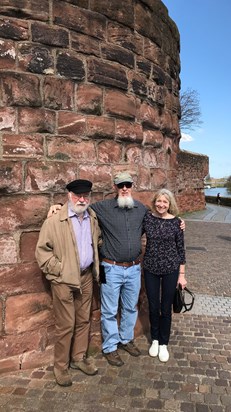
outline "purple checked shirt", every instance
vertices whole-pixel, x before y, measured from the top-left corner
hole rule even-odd
[[[75,235],[80,261],[80,267],[81,271],[85,269],[91,265],[93,261],[93,254],[92,239],[89,213],[85,210],[83,218],[81,221],[79,218],[71,209],[72,208],[68,207],[68,215],[72,222],[73,228]]]

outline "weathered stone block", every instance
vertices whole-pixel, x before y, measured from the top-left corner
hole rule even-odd
[[[50,45],[62,47],[68,47],[69,43],[69,40],[68,31],[59,27],[50,27],[43,23],[34,22],[31,25],[32,41]]]
[[[15,132],[16,126],[16,112],[14,108],[0,108],[0,131],[5,132],[3,131],[8,131]]]
[[[78,86],[76,94],[76,102],[78,110],[81,111],[92,114],[101,115],[102,113],[103,107],[103,92],[101,88],[93,84],[82,84]]]
[[[76,175],[75,172],[76,168],[76,164],[72,163],[50,162],[51,163],[29,162],[26,169],[25,191],[29,192],[34,191],[49,191],[47,192],[56,191],[65,191],[66,182],[69,181],[74,180]]]
[[[84,64],[82,60],[72,53],[66,52],[59,52],[57,58],[56,68],[58,73],[62,76],[64,76],[68,78],[70,78],[76,81],[81,81],[85,79],[85,71]]]
[[[22,173],[22,164],[18,162],[14,161],[0,161],[0,189],[1,193],[11,193],[20,191],[22,188],[22,181],[21,177]]]
[[[152,188],[153,190],[160,187],[165,187],[167,183],[167,175],[165,170],[156,168],[151,170],[151,182]]]
[[[7,40],[1,40],[0,45],[0,65],[1,69],[11,69],[15,68],[16,56],[15,44],[13,41]]]
[[[2,6],[2,8],[0,5],[0,14],[9,16],[14,17],[18,17],[19,13],[20,13],[21,20],[22,19],[30,19],[35,20],[48,21],[49,19],[49,0],[43,0],[39,2],[35,1],[33,1],[20,3],[20,7],[17,2],[13,2],[13,5],[12,3],[7,1],[3,3],[10,3]]]
[[[152,70],[152,66],[151,62],[143,58],[138,56],[136,59],[136,65],[139,71],[140,72],[146,75],[147,78],[151,78],[150,77]]]
[[[49,344],[48,339],[47,333],[45,328],[41,328],[41,329],[33,331],[24,332],[17,335],[6,335],[0,339],[0,351],[3,359],[7,357],[13,357],[17,355],[21,355],[21,358],[23,353],[29,352],[34,350],[39,352],[41,351],[43,352]]]
[[[44,102],[44,106],[56,110],[74,110],[74,84],[72,81],[60,78],[52,77],[47,76],[44,80],[43,87]]]
[[[159,16],[154,14],[141,3],[141,2],[137,2],[135,5],[135,17],[136,15],[135,24],[135,30],[139,33],[151,40],[159,47],[161,48],[162,44],[162,38],[160,25]]]
[[[0,199],[0,224],[1,232],[4,233],[10,232],[19,229],[34,227],[40,227],[42,223],[46,217],[49,206],[49,200],[48,196],[36,196],[18,195],[16,202],[14,197],[10,196],[7,199],[2,196]],[[6,220],[6,216],[8,217]]]
[[[3,301],[0,301],[0,335],[2,335],[3,331]],[[0,340],[0,345],[1,343],[1,338]]]
[[[144,140],[143,139],[143,144],[150,145],[155,146],[153,147],[160,148],[163,144],[163,134],[158,130],[144,130],[143,134]]]
[[[3,157],[28,158],[34,158],[38,159],[40,157],[44,155],[43,150],[43,134],[33,134],[29,135],[23,134],[4,134],[2,138],[3,150]]]
[[[165,67],[165,61],[166,57],[162,50],[153,42],[149,39],[148,38],[144,38],[144,56],[146,59],[151,61],[155,63],[159,66],[161,67]]]
[[[140,146],[133,145],[129,145],[126,149],[125,155],[125,159],[128,164],[142,164],[142,150]]]
[[[84,179],[89,179],[89,176],[91,176],[91,180],[93,183],[94,187],[94,191],[101,190],[106,190],[111,189],[112,185],[113,187],[112,180],[112,173],[111,166],[107,165],[87,165],[84,163],[80,166],[79,178]]]
[[[5,373],[13,371],[16,371],[20,369],[20,356],[18,355],[14,357],[9,357],[5,359],[0,359],[0,367],[1,373]]]
[[[25,21],[17,19],[18,20],[4,19],[0,18],[0,37],[7,38],[15,40],[27,40],[29,37],[29,30],[28,23]]]
[[[76,136],[81,137],[86,134],[85,133],[86,129],[86,117],[82,115],[74,113],[75,112],[64,112],[60,111],[58,114],[58,134],[78,135]]]
[[[35,231],[31,232],[22,232],[20,238],[20,258],[22,262],[27,262],[25,261],[31,262],[35,261],[35,249],[38,239],[39,232],[33,232]]]
[[[35,261],[35,257],[33,256],[33,262],[20,263],[13,265],[8,266],[6,265],[0,267],[0,276],[1,282],[0,289],[0,293],[9,295],[13,293],[27,293],[44,292],[45,290],[49,290],[49,284],[45,277],[42,273]]]
[[[7,235],[0,235],[0,248],[1,252],[0,257],[0,264],[12,264],[17,262],[17,251],[15,239],[14,240],[13,236]]]
[[[139,55],[139,54],[143,55],[144,48],[143,45],[144,40],[143,39],[140,35],[129,28],[124,26],[118,25],[117,23],[109,21],[108,23],[107,30],[108,40],[110,43],[114,43],[125,48],[134,52]]]
[[[53,345],[49,347],[48,347],[43,351],[42,352],[38,351],[33,351],[25,353],[23,355],[21,359],[21,369],[36,368],[42,365],[53,365],[54,351]]]
[[[88,81],[92,81],[106,86],[112,86],[127,90],[128,86],[128,82],[125,70],[119,66],[115,64],[110,64],[93,58],[89,58],[88,63]]]
[[[104,101],[104,106],[106,113],[117,116],[133,119],[136,117],[136,100],[134,96],[125,95],[125,94],[119,91],[118,91],[108,90],[110,91],[106,91]]]
[[[5,105],[12,106],[41,106],[40,81],[38,77],[36,76],[26,74],[10,72],[1,74],[2,101]]]
[[[19,132],[24,133],[32,133],[36,132],[41,133],[54,133],[55,127],[55,112],[50,110],[41,108],[42,109],[32,108],[19,108],[18,112]]]
[[[101,54],[100,49],[100,44],[98,40],[98,39],[93,38],[86,35],[72,32],[71,35],[71,39],[72,49],[78,52],[83,53],[87,55],[93,55],[99,57],[100,57]]]
[[[127,26],[134,28],[134,9],[133,2],[132,0],[128,0],[125,2],[120,2],[119,7],[118,6],[118,1],[116,0],[101,0],[100,2],[96,0],[91,0],[91,9],[96,12],[105,15],[111,19],[119,22]]]
[[[50,49],[47,47],[39,45],[27,44],[22,43],[19,47],[18,55],[19,67],[21,70],[28,71],[34,73],[43,74],[54,73],[54,59]]]
[[[87,120],[87,134],[88,136],[96,139],[97,138],[114,138],[115,134],[115,121],[114,119],[106,118],[99,116],[101,117],[91,118],[89,117]]]
[[[105,163],[112,164],[110,163],[116,164],[120,163],[122,159],[122,150],[121,146],[117,143],[112,141],[104,141],[98,144],[98,159],[100,163]]]
[[[141,125],[137,123],[130,122],[122,120],[117,120],[116,123],[116,139],[118,139],[124,141],[128,141],[137,143],[141,143],[143,140],[143,130]]]
[[[149,206],[152,197],[152,193],[149,192],[149,198],[145,196],[145,192],[148,193],[147,191],[148,189],[150,190],[151,189],[150,174],[150,169],[145,164],[141,166],[141,164],[139,164],[139,167],[137,175],[137,189],[139,190],[143,190],[144,192],[142,196],[141,199],[144,199],[140,201],[144,202],[144,204]]]
[[[57,137],[52,139],[48,139],[47,144],[48,156],[55,159],[60,160],[65,160],[93,162],[96,162],[96,149],[93,142],[87,140],[83,140],[73,135],[72,137]]]
[[[151,167],[157,167],[157,151],[156,149],[152,149],[148,148],[149,149],[144,149],[143,156],[143,160],[145,165]]]
[[[133,53],[118,46],[105,44],[101,46],[101,49],[103,58],[120,63],[122,65],[130,68],[134,68],[134,55]]]
[[[54,2],[53,8],[54,22],[55,24],[62,25],[67,28],[77,32],[83,33],[96,38],[101,39],[105,39],[106,31],[106,19],[103,15],[103,13],[95,13],[89,10],[82,10],[74,5],[68,4],[64,2]]]
[[[141,104],[140,108],[139,119],[142,123],[143,127],[149,129],[157,129],[157,131],[160,127],[160,116],[159,109],[144,102],[144,103]]]
[[[6,334],[14,334],[21,333],[27,331],[34,331],[42,327],[46,327],[54,322],[52,317],[51,304],[51,297],[46,293],[36,293],[30,294],[9,297],[6,301],[6,311],[5,328]]]
[[[131,73],[129,77],[130,77],[131,87],[134,93],[139,96],[147,96],[147,82],[146,78],[141,76],[141,75],[135,73]]]

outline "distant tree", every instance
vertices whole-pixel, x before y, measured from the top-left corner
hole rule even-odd
[[[230,175],[227,179],[226,183],[226,187],[229,193],[230,192],[231,194],[231,177]]]
[[[181,130],[193,130],[198,127],[202,124],[201,115],[200,103],[198,91],[188,88],[180,94],[181,117],[180,121],[179,122]]]

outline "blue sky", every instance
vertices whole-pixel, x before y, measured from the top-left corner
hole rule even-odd
[[[193,131],[188,132],[188,142],[181,138],[180,148],[209,156],[209,171],[211,177],[219,178],[231,175],[231,105],[231,0],[162,0],[169,11],[169,15],[176,24],[180,33],[181,43],[181,51],[180,55],[181,61],[181,90],[183,91],[189,88],[198,91],[203,122],[201,126]]]

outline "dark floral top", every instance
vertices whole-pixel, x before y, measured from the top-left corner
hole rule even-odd
[[[166,219],[155,217],[151,212],[147,212],[143,221],[143,230],[147,238],[147,242],[143,262],[143,268],[154,274],[161,275],[167,274],[178,269],[180,264],[185,264],[186,260],[185,259],[184,236],[183,232],[180,228],[180,220],[176,217],[170,219]]]

